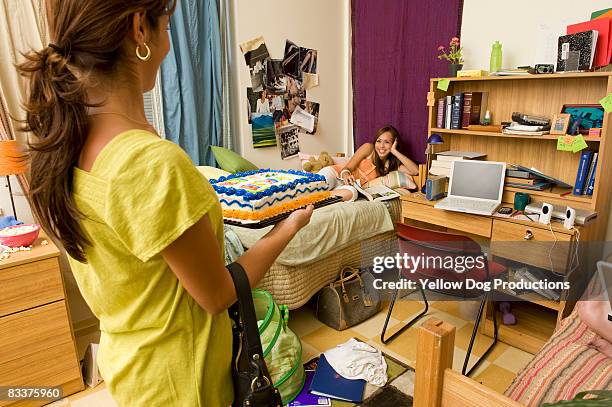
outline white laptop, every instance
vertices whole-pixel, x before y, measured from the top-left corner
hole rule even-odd
[[[483,215],[492,215],[501,203],[506,169],[506,163],[502,162],[481,161],[475,160],[460,160],[451,162],[449,189],[448,196],[434,205],[435,208]]]
[[[601,286],[602,286],[601,295],[601,300],[606,302],[607,314],[608,321],[612,321],[612,263],[601,261],[597,261],[597,268]]]

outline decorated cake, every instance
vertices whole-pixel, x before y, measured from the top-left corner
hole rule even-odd
[[[258,221],[311,204],[324,200],[330,196],[325,178],[321,175],[292,170],[277,170],[264,169],[238,173],[216,179],[209,180],[218,195],[222,207],[224,218],[242,221]]]

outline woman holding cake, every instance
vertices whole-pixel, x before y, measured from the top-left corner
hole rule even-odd
[[[49,0],[46,7],[52,44],[28,54],[19,70],[29,79],[25,127],[32,132],[30,194],[33,212],[48,234],[60,241],[68,253],[70,264],[81,293],[100,323],[101,335],[97,364],[111,394],[119,406],[229,406],[233,401],[233,390],[231,373],[232,339],[230,319],[226,310],[236,299],[234,285],[223,259],[224,236],[220,203],[210,183],[198,172],[188,155],[175,144],[161,138],[146,120],[142,94],[153,88],[158,70],[170,47],[167,26],[175,5],[173,0]],[[254,287],[294,235],[309,222],[313,207],[294,212],[238,259]]]
[[[361,146],[346,165],[334,165],[320,169],[319,174],[324,175],[334,195],[342,197],[344,201],[354,201],[359,193],[353,185],[358,179],[361,185],[376,178],[386,175],[393,171],[401,171],[411,176],[418,175],[418,165],[413,161],[398,151],[398,143],[399,133],[393,126],[387,125],[378,130],[372,143],[366,143]]]

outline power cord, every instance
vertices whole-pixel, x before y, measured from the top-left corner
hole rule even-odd
[[[554,275],[559,276],[562,274],[555,272],[553,263],[552,258],[552,252],[554,249],[556,245],[558,240],[552,228],[552,224],[548,223],[549,228],[553,236],[554,240],[553,244],[550,249],[548,255],[551,271]]]
[[[580,234],[580,230],[574,227],[571,228],[573,229],[569,229],[575,231],[576,235],[576,245],[574,253],[574,257],[570,263],[570,273],[571,273],[580,267],[579,258],[579,254]],[[574,262],[575,260],[575,265],[573,264]]]

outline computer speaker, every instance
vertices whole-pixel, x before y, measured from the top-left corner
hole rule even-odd
[[[539,219],[539,223],[546,224],[550,224],[551,219],[553,210],[553,206],[552,205],[547,203],[543,203],[542,206],[540,213]]]
[[[576,217],[576,210],[568,206],[566,209],[565,213],[564,224],[564,228],[568,229],[572,229],[574,225]]]

